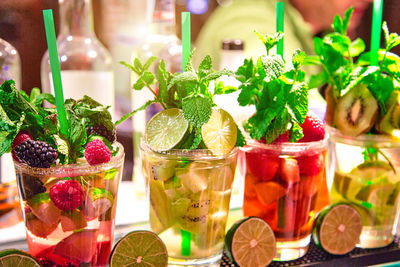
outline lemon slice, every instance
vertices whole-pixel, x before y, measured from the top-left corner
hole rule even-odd
[[[269,225],[262,219],[255,217],[247,217],[235,223],[228,231],[225,238],[225,243],[227,251],[227,256],[234,262],[243,267],[266,266],[272,261],[275,256],[276,250],[276,240],[273,232]]]
[[[20,266],[29,267],[39,267],[41,266],[37,260],[29,254],[19,250],[15,249],[6,249],[8,250],[4,250],[0,251],[0,266],[5,267],[16,267]]]
[[[345,204],[335,204],[324,209],[318,216],[315,222],[315,226],[313,230],[313,238],[316,244],[329,253],[335,255],[342,255],[348,253],[354,249],[359,240],[362,229],[362,222],[361,217],[357,210],[350,206]]]
[[[232,117],[229,113],[222,109],[218,108],[213,108],[211,116],[208,122],[203,125],[201,131],[205,145],[215,154],[225,154],[229,153],[236,144],[237,134],[237,127]]]
[[[162,111],[156,114],[147,124],[145,130],[145,139],[150,148],[156,151],[167,151],[177,146],[185,137],[189,127],[189,123],[184,117],[183,111],[177,108],[170,108]]]

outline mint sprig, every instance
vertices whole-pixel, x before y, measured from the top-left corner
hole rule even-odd
[[[244,128],[250,135],[250,137],[259,140],[264,137],[267,143],[271,143],[282,134],[289,131],[289,141],[296,142],[304,136],[300,125],[304,122],[308,109],[308,87],[304,81],[305,77],[305,73],[300,68],[305,58],[305,53],[299,50],[294,53],[292,59],[292,63],[293,67],[289,68],[285,66],[284,60],[278,55],[269,55],[269,51],[275,46],[282,37],[281,33],[263,36],[257,33],[267,50],[267,55],[263,55],[258,58],[255,65],[252,59],[246,60],[243,65],[239,67],[236,73],[236,77],[242,84],[239,86],[240,92],[238,99],[239,104],[243,106],[250,105],[255,105],[257,112],[244,123]]]
[[[120,62],[134,72],[138,76],[132,88],[138,90],[148,89],[153,93],[154,98],[139,108],[123,116],[116,124],[117,125],[132,116],[137,112],[145,109],[150,105],[154,103],[159,103],[164,109],[175,108],[182,109],[186,120],[190,123],[190,135],[183,146],[188,149],[194,149],[200,146],[202,142],[202,138],[200,129],[203,124],[207,123],[211,115],[213,106],[216,106],[213,100],[214,95],[225,94],[233,92],[238,89],[231,86],[226,86],[220,81],[216,80],[224,75],[233,75],[233,72],[225,69],[217,71],[212,68],[212,61],[210,56],[206,56],[202,61],[196,71],[192,63],[192,53],[189,59],[184,72],[180,73],[170,73],[167,69],[163,60],[157,61],[156,57],[152,57],[143,64],[138,58],[135,58],[132,64]],[[152,74],[149,70],[156,63],[156,75]],[[210,90],[211,83],[214,83],[214,91]],[[158,84],[158,90],[155,89]]]
[[[314,49],[317,56],[311,56],[306,58],[305,63],[311,65],[317,65],[322,67],[322,71],[310,77],[309,82],[309,88],[319,87],[325,84],[330,84],[335,102],[339,99],[359,83],[364,83],[378,102],[381,115],[386,112],[386,103],[393,90],[397,90],[396,85],[400,80],[400,68],[398,67],[400,62],[400,57],[389,51],[400,44],[400,36],[396,33],[389,33],[386,22],[383,23],[382,27],[385,39],[385,48],[379,51],[379,66],[371,66],[370,57],[370,52],[365,52],[365,44],[363,40],[358,38],[353,41],[347,36],[347,31],[350,19],[354,9],[350,8],[345,13],[343,20],[338,14],[335,18],[332,26],[333,32],[326,35],[322,38],[314,37]],[[355,60],[356,56],[359,59]]]

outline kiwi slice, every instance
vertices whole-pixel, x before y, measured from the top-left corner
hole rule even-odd
[[[387,134],[400,138],[400,91],[393,91],[386,104],[386,113],[380,118],[379,119],[375,127],[377,131],[381,132],[379,133]]]
[[[340,130],[344,134],[350,136],[357,136],[370,130],[373,126],[378,115],[378,104],[376,100],[364,84],[359,84],[352,89],[339,99],[335,110],[334,121],[334,126]]]

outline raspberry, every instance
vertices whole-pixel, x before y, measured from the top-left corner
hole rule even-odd
[[[58,155],[57,150],[52,147],[48,144],[44,142],[40,141],[26,140],[19,145],[15,147],[15,153],[19,160],[27,164],[32,167],[49,168],[51,164],[55,161]]]
[[[17,156],[16,155],[14,148],[22,143],[27,140],[32,140],[33,138],[30,133],[29,133],[25,131],[20,131],[16,136],[13,141],[11,145],[12,151],[12,155],[13,159],[17,161],[17,162],[21,162]]]
[[[86,159],[90,165],[94,165],[109,162],[111,158],[111,152],[108,147],[104,144],[104,142],[98,139],[94,139],[94,140],[88,143],[85,150],[84,155]]]
[[[309,113],[306,117],[304,122],[301,126],[303,130],[304,137],[297,142],[309,142],[323,140],[325,136],[325,129],[323,124],[321,120],[314,115]]]
[[[87,136],[89,136],[92,134],[99,135],[104,137],[112,143],[115,141],[115,130],[111,131],[110,131],[103,125],[97,125],[97,124],[91,126],[86,129],[87,133]]]
[[[83,202],[84,194],[81,184],[74,180],[62,180],[51,186],[49,195],[55,206],[61,210],[66,211],[70,211],[75,209],[79,207]]]

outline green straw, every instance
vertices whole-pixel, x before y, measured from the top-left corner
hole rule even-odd
[[[182,35],[182,69],[183,73],[185,71],[187,62],[191,52],[191,29],[190,16],[190,12],[183,12],[181,13]]]
[[[370,47],[371,61],[371,65],[376,67],[379,63],[379,52],[381,35],[382,15],[383,5],[383,1],[381,0],[374,0],[373,9],[373,19],[372,23],[371,42]]]
[[[43,10],[43,14],[46,34],[47,40],[50,63],[55,94],[56,105],[61,134],[68,139],[69,134],[67,118],[66,113],[64,106],[64,101],[61,77],[60,65],[58,55],[56,37],[53,17],[52,10],[48,9],[49,10]]]
[[[284,2],[277,2],[276,5],[276,32],[284,32]],[[277,54],[281,56],[283,60],[284,42],[284,38],[280,39],[277,45]]]
[[[188,61],[191,51],[191,33],[190,16],[190,12],[183,12],[181,13],[182,35],[182,72],[185,72]],[[181,255],[184,256],[189,256],[191,253],[191,233],[182,229],[181,230]]]

